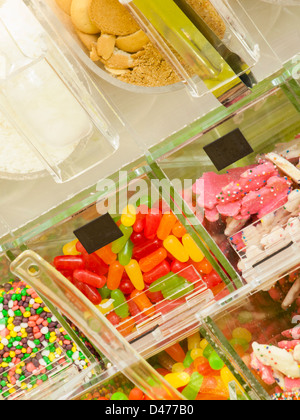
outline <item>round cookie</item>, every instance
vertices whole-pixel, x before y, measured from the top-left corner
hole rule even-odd
[[[124,6],[120,4],[118,0],[91,0],[89,11],[90,20],[104,33],[113,35],[122,36],[126,36],[138,31],[140,29],[138,25],[134,19]]]
[[[100,31],[98,27],[92,23],[89,17],[89,12],[88,12],[91,0],[73,0],[71,7],[71,18],[74,25],[78,30],[84,33],[93,35],[94,34],[98,34]]]
[[[70,16],[71,14],[71,8],[72,0],[56,0],[57,5],[67,14]]]

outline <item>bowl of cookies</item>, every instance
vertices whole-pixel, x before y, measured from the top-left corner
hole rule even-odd
[[[149,39],[125,7],[117,0],[43,0],[52,10],[57,18],[61,21],[72,36],[73,40],[71,48],[76,48],[76,53],[84,64],[99,77],[116,86],[137,93],[163,93],[178,90],[184,88],[181,79],[172,66]]]

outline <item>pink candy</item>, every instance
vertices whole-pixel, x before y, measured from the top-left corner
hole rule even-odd
[[[259,164],[243,168],[237,168],[231,169],[225,174],[219,175],[213,172],[204,173],[202,177],[193,185],[193,192],[199,196],[197,201],[199,206],[205,209],[205,216],[208,221],[213,222],[218,221],[220,215],[224,217],[230,217],[237,220],[250,218],[251,216],[256,215],[260,218],[282,206],[288,201],[288,196],[291,190],[291,182],[285,177],[280,177],[277,169],[275,165],[268,161],[259,163]]]

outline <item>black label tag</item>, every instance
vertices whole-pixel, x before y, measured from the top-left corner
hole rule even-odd
[[[203,148],[219,172],[224,169],[243,158],[254,152],[254,151],[240,130],[238,128]]]
[[[88,253],[91,254],[114,241],[122,237],[124,235],[112,218],[109,213],[108,213],[74,231],[74,234],[81,243]]]

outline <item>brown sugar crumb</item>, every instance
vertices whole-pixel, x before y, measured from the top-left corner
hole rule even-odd
[[[125,74],[119,76],[118,79],[124,82],[140,86],[151,87],[159,87],[173,84],[178,82],[181,80],[173,68],[162,56],[152,43],[148,43],[142,50],[131,56],[134,60],[134,65],[133,69]]]
[[[190,5],[215,33],[220,39],[224,38],[226,30],[226,26],[224,22],[221,17],[211,3],[207,0],[186,0]]]

